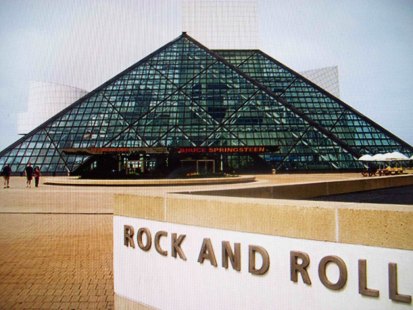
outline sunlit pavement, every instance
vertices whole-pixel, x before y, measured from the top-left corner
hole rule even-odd
[[[114,193],[126,193],[158,195],[170,192],[257,186],[265,184],[284,184],[358,178],[360,174],[344,174],[267,175],[257,176],[257,182],[248,184],[231,184],[225,185],[162,187],[95,187],[45,186],[26,188],[24,177],[11,177],[10,189],[0,189],[0,309],[23,309],[27,308],[58,309],[113,309],[112,216],[114,199]]]

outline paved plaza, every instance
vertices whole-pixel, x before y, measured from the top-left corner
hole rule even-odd
[[[84,201],[83,205],[77,200],[83,196],[69,188],[61,189],[45,186],[26,188],[24,178],[12,177],[10,189],[0,189],[0,309],[113,309],[113,266],[112,209],[105,204],[92,209],[89,201]],[[94,199],[99,204],[99,195]]]
[[[113,309],[113,258],[112,218],[115,193],[125,193],[160,195],[168,192],[193,191],[210,189],[261,186],[265,184],[285,184],[359,178],[361,174],[349,173],[343,174],[266,175],[257,177],[257,182],[244,184],[210,185],[206,186],[120,187],[104,187],[48,186],[43,184],[38,188],[26,188],[24,177],[11,177],[11,189],[0,189],[0,309]]]
[[[0,214],[0,309],[113,309],[112,235],[112,216],[108,215],[43,214]]]

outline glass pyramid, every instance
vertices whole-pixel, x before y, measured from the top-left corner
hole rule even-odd
[[[363,168],[357,158],[363,154],[398,150],[410,156],[413,152],[412,147],[388,132],[347,105],[260,51],[210,51],[185,33],[179,37],[167,44],[102,85],[44,123],[0,153],[0,166],[9,163],[14,173],[22,172],[28,162],[40,167],[44,174],[64,174],[75,171],[83,165],[93,163],[94,155],[87,155],[66,153],[65,149],[138,147],[142,148],[161,147],[173,148],[184,147],[240,146],[276,146],[278,151],[274,153],[241,155],[237,154],[225,155],[225,169],[240,170],[253,166],[258,163],[280,170],[351,170]]]

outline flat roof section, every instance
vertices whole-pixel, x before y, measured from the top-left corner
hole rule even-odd
[[[347,202],[369,203],[386,204],[396,204],[413,205],[413,185],[409,185],[411,186],[406,186],[367,191],[350,193],[344,194],[316,197],[310,199],[317,201],[324,201]]]
[[[150,186],[180,186],[203,185],[226,184],[242,183],[255,182],[255,176],[235,176],[233,177],[200,178],[172,179],[81,179],[77,177],[60,177],[46,178],[44,183],[48,185],[86,186],[116,186],[120,187],[131,186],[135,187]]]

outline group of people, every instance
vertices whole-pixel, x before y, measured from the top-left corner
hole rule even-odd
[[[29,161],[24,171],[24,173],[26,177],[26,187],[30,189],[31,185],[33,179],[34,177],[35,183],[35,187],[39,187],[40,176],[41,174],[40,169],[37,165],[34,169]],[[9,164],[7,164],[3,167],[2,171],[2,175],[4,179],[4,188],[9,188],[10,186],[10,177],[12,173],[12,172],[11,168]]]

